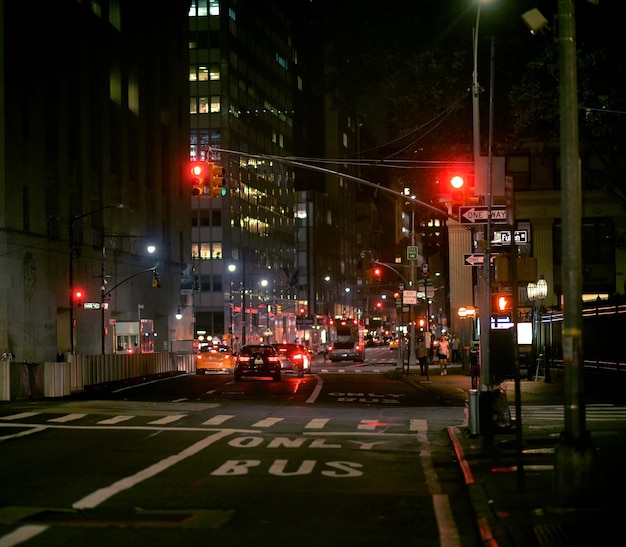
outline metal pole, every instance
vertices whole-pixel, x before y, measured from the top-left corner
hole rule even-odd
[[[416,315],[415,311],[416,305],[412,303],[410,308],[411,312],[410,323],[409,353],[407,371],[407,375],[410,371],[410,367],[416,365],[415,324],[416,319],[415,315]],[[411,289],[416,291],[415,261],[413,258],[410,262]],[[412,208],[411,227],[411,245],[415,247],[415,213],[414,208]]]
[[[69,235],[69,306],[70,340],[70,352],[73,356],[75,353],[75,342],[74,325],[75,321],[74,312],[74,293],[73,270],[74,244],[74,230],[75,218],[71,218],[68,225]]]
[[[562,233],[568,235],[562,239],[563,304],[564,302],[562,344],[564,375],[564,428],[555,452],[555,503],[561,506],[580,507],[588,501],[597,477],[595,456],[590,435],[586,428],[585,417],[585,403],[582,346],[582,236],[581,232],[582,198],[579,151],[575,17],[573,0],[558,0],[558,22],[560,54],[560,75],[559,82],[560,104],[560,125]]]

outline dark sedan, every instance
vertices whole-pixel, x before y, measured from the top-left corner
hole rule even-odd
[[[271,377],[275,381],[281,381],[281,361],[275,348],[270,345],[244,345],[239,352],[235,363],[234,374],[234,380],[239,381],[243,376],[254,377]]]

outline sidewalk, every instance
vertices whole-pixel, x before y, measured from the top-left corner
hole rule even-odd
[[[497,430],[491,441],[483,435],[471,435],[467,425],[447,429],[467,486],[483,544],[494,547],[606,545],[619,543],[626,502],[623,497],[626,485],[626,420],[587,420],[587,428],[591,436],[591,448],[584,452],[594,463],[585,469],[594,471],[593,478],[583,477],[580,483],[590,486],[582,508],[558,506],[554,503],[555,451],[564,428],[562,416],[555,409],[551,417],[535,418],[525,423],[524,416],[537,406],[557,405],[563,405],[563,383],[520,380],[522,429],[518,431],[514,420],[512,428]],[[457,367],[451,366],[448,375],[441,376],[438,370],[424,383],[425,377],[412,375],[411,381],[416,381],[440,397],[445,397],[461,389],[469,391],[470,378]],[[515,383],[507,380],[504,384],[511,413],[515,416]],[[575,459],[567,464],[575,473],[579,468]]]

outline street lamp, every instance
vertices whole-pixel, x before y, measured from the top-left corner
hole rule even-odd
[[[464,307],[458,307],[458,315],[460,319],[461,329],[461,336],[462,358],[462,369],[465,370],[466,366],[466,362],[465,339],[465,320],[467,316],[467,309]]]
[[[533,334],[536,341],[536,354],[537,360],[541,355],[541,340],[542,329],[541,325],[542,315],[542,308],[543,302],[547,296],[548,287],[547,282],[542,274],[536,283],[530,281],[527,285],[527,296],[533,306]],[[544,351],[544,357],[545,383],[551,383],[550,372]],[[539,367],[539,361],[537,361],[537,370]],[[539,303],[535,308],[535,302]]]

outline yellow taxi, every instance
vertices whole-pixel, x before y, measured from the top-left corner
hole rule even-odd
[[[233,372],[234,361],[232,351],[228,346],[222,345],[202,345],[199,349],[196,355],[196,374],[217,373],[225,373],[229,374]]]
[[[399,348],[399,338],[394,338],[390,340],[389,345],[389,349],[392,350],[398,350]]]

